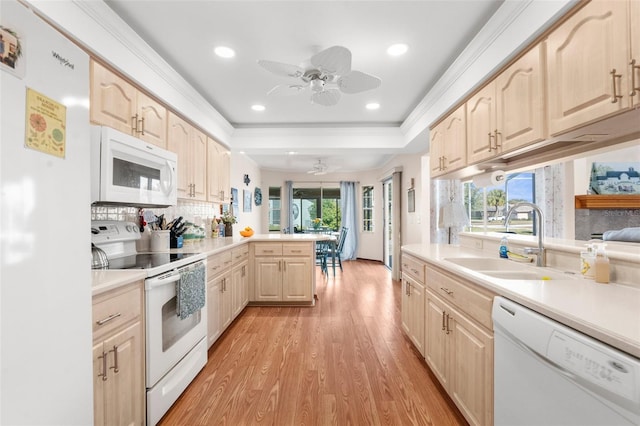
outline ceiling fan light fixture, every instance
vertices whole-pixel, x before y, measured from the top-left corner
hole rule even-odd
[[[366,104],[365,108],[368,110],[376,110],[380,108],[380,104],[375,102],[371,102],[371,103]]]
[[[266,110],[266,107],[263,105],[257,104],[255,104],[251,106],[251,109],[254,111],[261,112]]]
[[[319,92],[323,90],[324,88],[325,82],[321,79],[314,79],[310,81],[312,91],[317,92]]]
[[[218,56],[225,59],[232,58],[235,56],[235,51],[232,49],[226,46],[218,46],[214,48],[214,53]]]
[[[408,45],[407,45],[403,43],[392,44],[387,50],[387,53],[391,56],[400,56],[404,54],[408,51]]]

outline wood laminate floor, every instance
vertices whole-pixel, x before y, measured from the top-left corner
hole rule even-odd
[[[379,262],[358,260],[343,263],[344,270],[327,280],[317,267],[317,303],[315,307],[248,307],[210,349],[208,363],[162,420],[161,425],[435,425],[465,425],[465,420],[442,390],[422,358],[401,330],[401,308],[400,282],[391,280],[389,271]]]

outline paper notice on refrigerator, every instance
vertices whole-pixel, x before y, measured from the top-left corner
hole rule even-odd
[[[27,88],[26,111],[26,115],[25,120],[26,124],[25,141],[25,146],[38,151],[61,158],[65,158],[66,134],[66,107],[63,105],[32,89]]]

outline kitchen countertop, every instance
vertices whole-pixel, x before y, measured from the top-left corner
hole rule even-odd
[[[447,261],[446,258],[475,257],[485,258],[489,256],[485,251],[449,245],[428,245],[415,244],[402,246],[402,251],[419,258],[430,264],[446,270],[553,319],[632,355],[640,359],[640,288],[613,283],[607,284],[599,284],[591,280],[580,277],[563,280],[511,280],[494,278]]]
[[[250,237],[244,237],[238,236],[223,238],[206,238],[197,242],[189,243],[184,244],[182,248],[178,249],[170,249],[169,252],[174,253],[203,253],[208,256],[251,242],[300,242],[326,240],[330,236],[319,234],[255,234]],[[146,278],[146,274],[144,270],[138,269],[130,270],[92,270],[92,292],[94,296],[135,281]]]

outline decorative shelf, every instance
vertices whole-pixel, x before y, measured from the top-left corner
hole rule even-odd
[[[640,195],[616,195],[613,194],[609,195],[581,195],[575,196],[575,209],[640,209]]]

